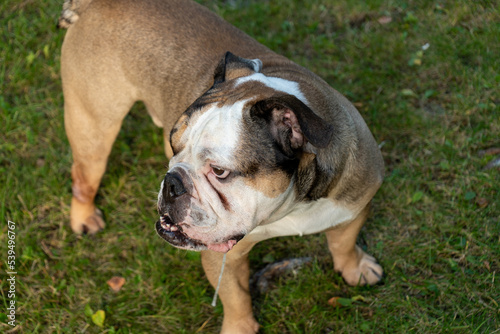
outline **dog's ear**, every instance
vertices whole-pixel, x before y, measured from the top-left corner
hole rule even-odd
[[[225,81],[241,77],[250,75],[254,73],[258,73],[262,68],[262,62],[258,59],[247,59],[239,57],[235,55],[228,51],[221,60],[217,66],[214,73],[214,85],[221,83]]]
[[[292,95],[285,94],[276,96],[257,102],[252,108],[250,112],[251,116],[263,118],[269,125],[271,134],[274,139],[287,155],[291,155],[300,150],[316,153],[316,148],[324,148],[328,146],[333,139],[334,131],[334,127],[314,113],[311,109],[296,97]]]

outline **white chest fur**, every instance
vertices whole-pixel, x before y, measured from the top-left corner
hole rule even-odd
[[[257,242],[274,237],[298,235],[299,236],[321,232],[327,229],[351,220],[355,218],[360,211],[349,209],[327,198],[323,198],[313,202],[297,203],[289,214],[275,221],[259,225],[247,235],[248,240]]]

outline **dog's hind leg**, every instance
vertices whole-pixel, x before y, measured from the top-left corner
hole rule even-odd
[[[333,258],[334,266],[335,270],[341,273],[345,281],[350,285],[357,285],[374,284],[380,281],[383,274],[383,269],[374,258],[363,251],[360,247],[356,245],[356,240],[359,232],[368,215],[370,205],[368,204],[353,221],[333,228],[325,232],[328,242],[328,246]]]

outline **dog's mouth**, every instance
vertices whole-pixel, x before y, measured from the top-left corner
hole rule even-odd
[[[198,240],[193,239],[189,237],[184,233],[181,225],[174,223],[168,215],[162,215],[155,225],[156,230],[159,236],[172,245],[178,248],[196,251],[199,251],[208,249],[213,251],[226,253],[232,249],[240,239],[241,240],[245,235],[237,235],[227,239],[226,241],[220,243],[206,244]]]

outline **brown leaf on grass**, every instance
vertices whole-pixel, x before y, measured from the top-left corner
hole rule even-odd
[[[337,301],[342,297],[333,297],[328,300],[328,304],[332,306],[333,307],[342,307],[342,305]]]
[[[117,292],[121,290],[122,286],[124,285],[126,281],[123,277],[115,276],[113,277],[107,281],[107,283],[113,291]]]
[[[484,261],[483,263],[488,271],[491,271],[490,264],[488,261]]]
[[[480,197],[482,198],[477,198],[476,200],[476,204],[481,208],[486,208],[484,207],[488,206],[489,202],[486,198]]]
[[[380,24],[384,25],[389,23],[392,22],[392,18],[389,16],[383,16],[379,18],[378,21]]]

